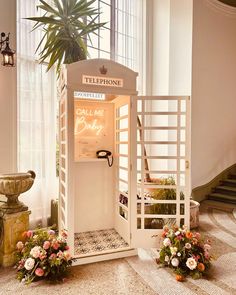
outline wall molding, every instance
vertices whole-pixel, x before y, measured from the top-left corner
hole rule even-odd
[[[208,6],[212,8],[216,11],[220,12],[226,15],[226,16],[230,16],[236,18],[236,7],[231,6],[223,3],[217,0],[206,0]]]
[[[203,185],[197,187],[192,190],[192,194],[191,196],[193,200],[200,202],[206,199],[206,197],[210,192],[211,194],[212,189],[218,185],[219,185],[220,181],[227,178],[228,174],[233,173],[233,172],[236,173],[236,164],[234,164],[224,170],[210,181],[207,183]]]

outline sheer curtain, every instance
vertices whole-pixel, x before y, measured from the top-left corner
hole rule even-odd
[[[17,76],[18,98],[18,171],[25,172],[33,169],[36,173],[35,183],[29,192],[25,193],[21,198],[24,203],[28,205],[32,213],[30,219],[32,228],[40,225],[45,226],[50,215],[50,205],[51,199],[57,198],[56,158],[56,76],[54,70],[46,72],[46,65],[41,65],[36,61],[35,50],[41,36],[41,31],[35,31],[31,32],[33,23],[23,18],[38,15],[36,5],[39,3],[35,0],[17,0]]]

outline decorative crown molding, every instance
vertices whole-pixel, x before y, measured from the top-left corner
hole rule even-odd
[[[231,6],[224,3],[218,0],[206,0],[207,4],[212,7],[218,11],[222,12],[228,16],[235,17],[236,19],[236,7]]]

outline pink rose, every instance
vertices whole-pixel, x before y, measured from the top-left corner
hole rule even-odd
[[[58,256],[54,253],[52,253],[49,258],[52,259],[54,259]]]
[[[45,249],[45,250],[49,249],[50,245],[50,242],[49,241],[45,241],[43,245],[43,249]]]
[[[44,272],[42,268],[36,268],[35,273],[37,276],[42,277],[44,274]]]
[[[39,258],[41,261],[45,259],[47,256],[43,254],[40,254]]]
[[[29,239],[30,238],[33,236],[33,232],[34,231],[31,230],[27,231],[26,235]]]
[[[60,250],[57,254],[57,255],[59,258],[63,257],[63,252]]]
[[[200,240],[201,236],[201,234],[197,232],[194,234],[194,236],[195,238],[199,240]]]
[[[58,242],[53,242],[52,246],[54,250],[58,250],[59,246],[60,246]]]
[[[65,247],[65,250],[69,250],[69,246],[67,244]]]
[[[50,235],[55,235],[55,231],[53,230],[49,230],[48,233]]]

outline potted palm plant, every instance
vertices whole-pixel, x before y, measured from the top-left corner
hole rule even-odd
[[[41,5],[36,6],[43,11],[43,16],[26,18],[35,22],[34,29],[42,28],[43,34],[42,38],[36,50],[39,54],[41,63],[48,62],[47,71],[55,64],[57,65],[57,70],[58,74],[62,64],[68,64],[86,59],[88,55],[87,44],[87,39],[90,38],[90,34],[92,33],[96,34],[97,30],[105,25],[105,23],[99,23],[98,20],[99,13],[98,9],[93,7],[93,5],[96,0],[52,0],[52,6],[43,0],[39,0]]]

